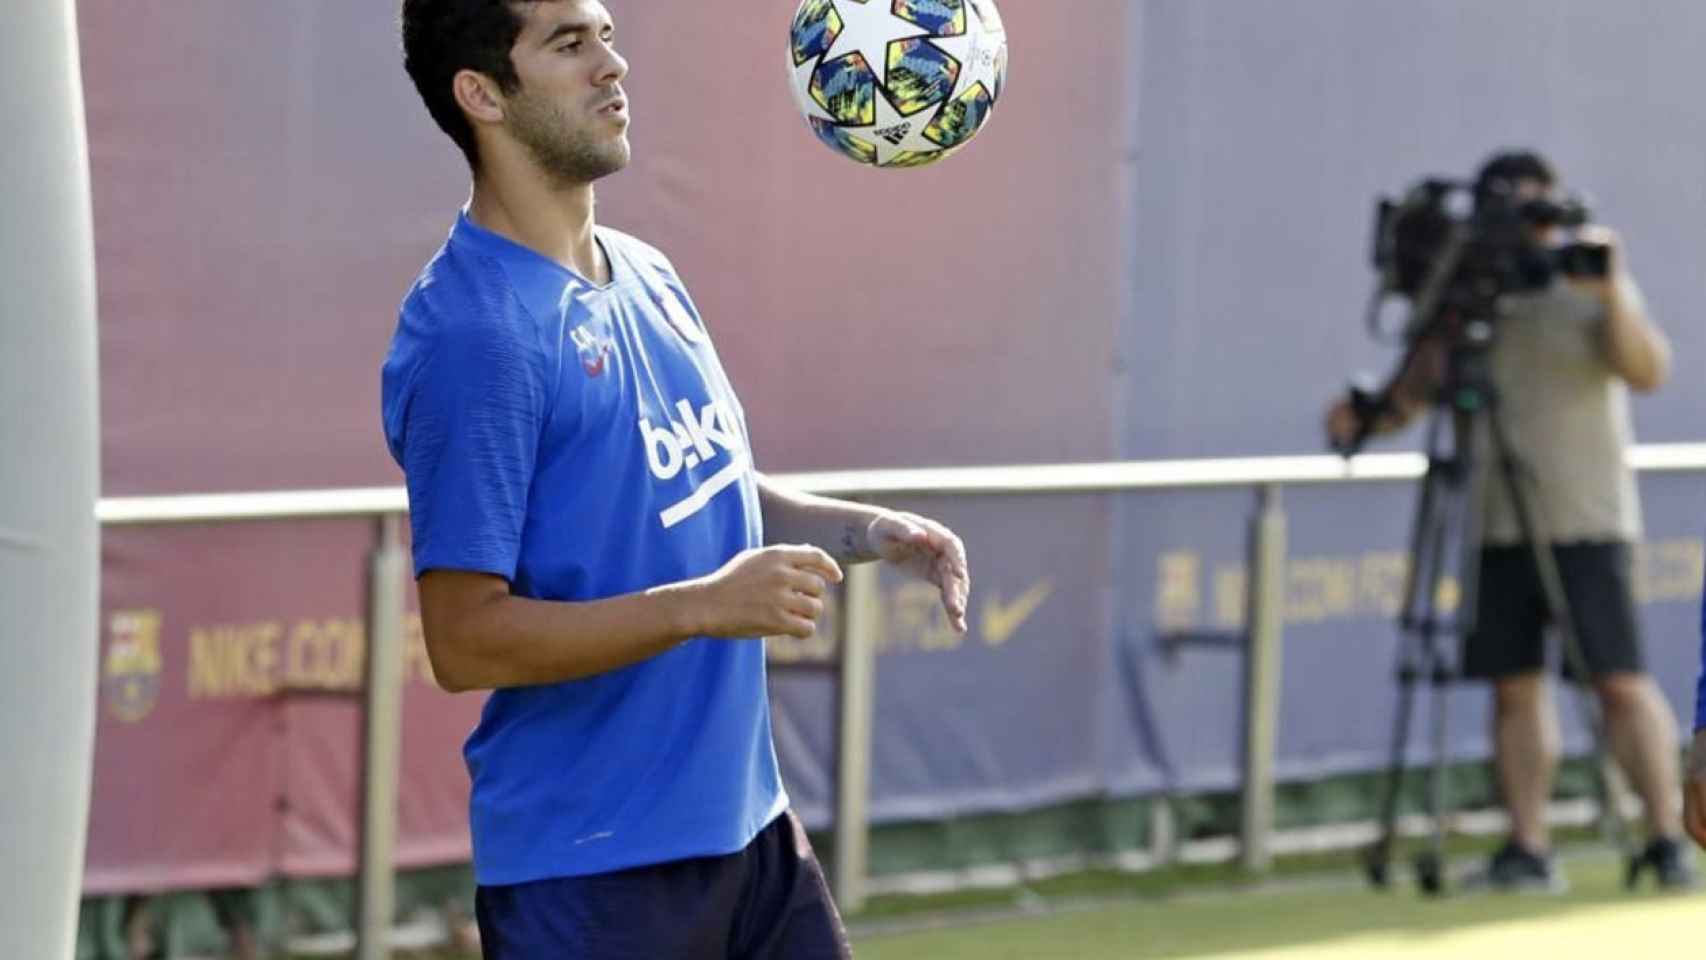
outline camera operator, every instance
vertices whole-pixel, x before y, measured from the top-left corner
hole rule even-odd
[[[1633,441],[1627,389],[1652,392],[1668,379],[1671,352],[1664,334],[1650,320],[1615,233],[1601,226],[1583,226],[1574,239],[1604,251],[1603,276],[1555,276],[1537,290],[1506,294],[1499,301],[1488,365],[1502,420],[1529,501],[1551,541],[1577,635],[1606,724],[1609,748],[1644,802],[1651,838],[1640,859],[1667,889],[1694,885],[1693,867],[1681,844],[1679,748],[1675,720],[1659,689],[1645,672],[1631,579],[1631,549],[1642,533],[1638,493],[1623,454]],[[1544,674],[1546,607],[1533,557],[1496,464],[1488,463],[1482,498],[1482,532],[1477,629],[1464,643],[1462,674],[1493,683],[1495,766],[1513,833],[1490,862],[1484,882],[1500,889],[1561,889],[1565,883],[1550,853],[1544,810],[1553,786],[1561,739]],[[1366,436],[1400,429],[1431,405],[1446,373],[1449,333],[1421,333],[1407,362],[1373,405],[1341,400],[1327,414],[1327,431],[1336,448],[1352,449]],[[1478,212],[1495,197],[1534,209],[1555,198],[1556,175],[1547,161],[1531,151],[1496,154],[1482,167],[1474,188]],[[1565,233],[1555,222],[1537,215],[1526,230],[1535,246],[1557,248]]]

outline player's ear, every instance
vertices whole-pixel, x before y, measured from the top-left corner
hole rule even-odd
[[[469,118],[470,123],[500,123],[504,120],[505,100],[496,82],[484,74],[465,69],[458,72],[452,80],[453,94],[459,106]]]

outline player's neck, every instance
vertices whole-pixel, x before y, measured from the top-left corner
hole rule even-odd
[[[535,177],[476,176],[468,213],[476,224],[528,248],[597,283],[609,282],[609,267],[595,239],[595,191],[592,184],[553,186]]]

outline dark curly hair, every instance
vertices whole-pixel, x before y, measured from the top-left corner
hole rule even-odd
[[[453,95],[453,78],[462,70],[472,70],[491,77],[507,95],[520,89],[520,80],[510,54],[525,24],[522,8],[545,0],[402,0],[401,29],[405,67],[433,119],[464,153],[472,169],[479,170],[479,157],[472,127]]]

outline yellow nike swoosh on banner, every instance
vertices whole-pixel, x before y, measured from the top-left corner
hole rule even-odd
[[[982,608],[982,631],[986,643],[992,646],[1004,645],[1051,595],[1053,587],[1052,580],[1044,580],[1034,585],[1008,604],[1001,604],[998,596],[985,602]]]

